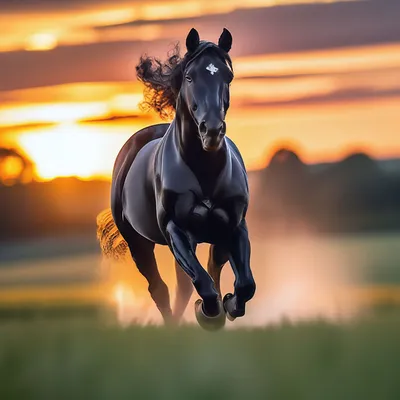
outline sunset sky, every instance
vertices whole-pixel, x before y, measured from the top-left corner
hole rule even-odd
[[[233,34],[232,54],[235,76],[231,89],[231,107],[228,117],[228,134],[238,145],[249,169],[261,168],[277,146],[288,145],[297,150],[305,161],[314,162],[338,159],[353,151],[365,151],[376,157],[400,157],[400,3],[396,0],[314,1],[284,0],[215,0],[207,2],[200,0],[161,1],[125,0],[0,0],[0,147],[16,147],[36,164],[37,179],[50,179],[57,176],[108,177],[118,150],[129,136],[142,127],[159,121],[154,114],[143,115],[139,110],[142,88],[136,81],[134,66],[142,52],[164,57],[175,41],[183,42],[190,27],[196,27],[204,39],[217,41],[223,27],[227,27]]]

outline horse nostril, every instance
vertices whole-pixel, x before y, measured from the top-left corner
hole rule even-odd
[[[203,134],[205,134],[207,131],[207,129],[205,121],[202,121],[199,125],[199,132]]]
[[[218,128],[217,127],[218,133],[222,133],[224,130],[224,122],[223,120]]]
[[[221,134],[222,132],[222,134],[226,133],[224,131],[225,125],[224,127],[224,122],[221,122],[221,124],[217,126],[213,127],[209,127],[207,130],[207,133],[211,136],[217,136]]]
[[[223,134],[227,133],[226,132],[226,123],[224,120],[222,123],[220,132]]]

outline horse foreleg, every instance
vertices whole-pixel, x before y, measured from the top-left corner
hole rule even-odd
[[[256,287],[255,282],[250,267],[250,251],[251,251],[246,222],[243,220],[234,233],[229,247],[230,251],[230,262],[235,275],[234,294],[227,294],[224,298],[224,306],[227,312],[228,319],[232,320],[245,314],[245,305],[254,295]]]
[[[195,252],[195,245],[188,234],[171,220],[166,227],[166,237],[170,248],[177,262],[185,272],[191,279],[195,288],[202,300],[198,300],[195,305],[196,315],[198,321],[201,326],[206,329],[217,329],[222,327],[225,323],[225,317],[219,295],[214,285],[213,279],[203,268],[197,258]]]

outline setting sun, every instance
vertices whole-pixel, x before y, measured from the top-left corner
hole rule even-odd
[[[26,50],[33,51],[43,51],[50,50],[56,47],[58,43],[57,37],[55,34],[51,33],[38,33],[31,35],[28,40],[28,42],[26,46]]]
[[[73,123],[65,123],[60,125],[39,131],[36,133],[22,134],[18,140],[19,144],[33,161],[36,167],[36,172],[40,180],[48,180],[58,177],[76,176],[85,179],[96,177],[101,178],[109,178],[115,158],[120,148],[131,133],[117,132],[110,134],[96,128],[87,126],[83,126]]]

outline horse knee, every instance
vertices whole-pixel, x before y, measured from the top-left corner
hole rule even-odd
[[[239,298],[244,301],[248,301],[253,298],[256,290],[256,284],[253,277],[249,277],[251,278],[246,279],[246,281],[239,284],[235,287],[235,292],[238,298]]]

